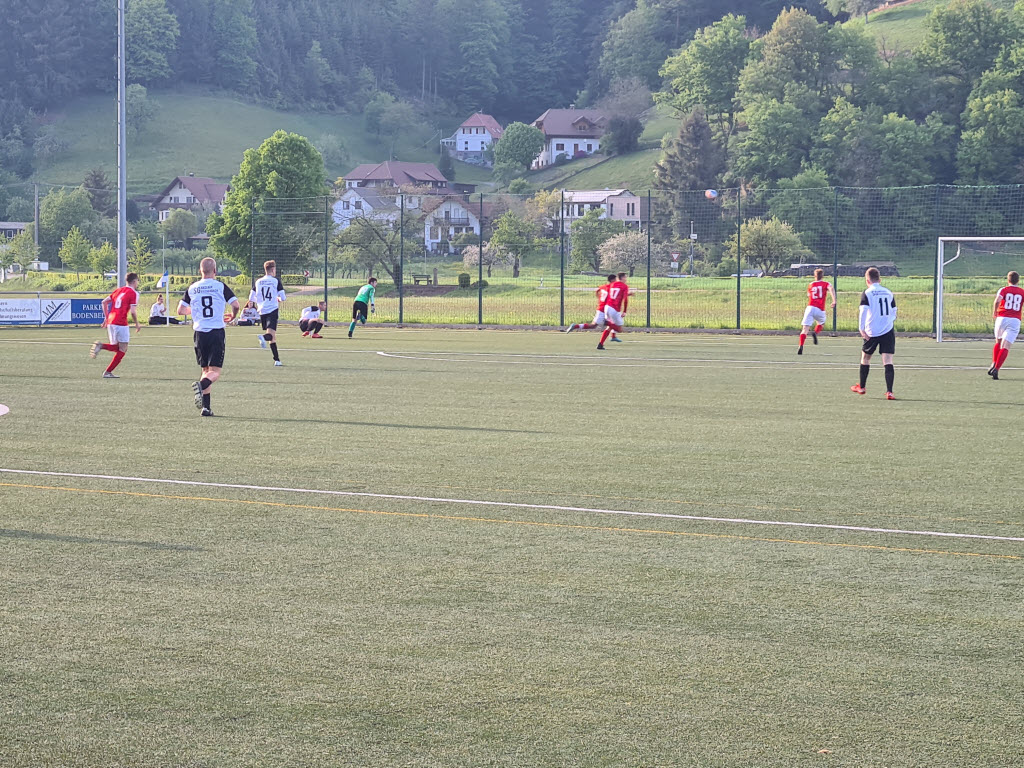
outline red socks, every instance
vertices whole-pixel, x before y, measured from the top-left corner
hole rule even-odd
[[[605,328],[600,338],[599,344],[603,345],[606,341],[611,332],[611,328]]]
[[[799,337],[799,346],[802,347],[805,345],[806,335],[805,333],[801,333]]]
[[[119,349],[118,345],[114,344],[103,344],[102,347],[103,350],[113,352],[117,352]]]
[[[581,329],[592,329],[598,326],[595,325],[597,324],[591,323],[585,323],[579,325],[580,330]]]
[[[820,333],[823,329],[823,325],[818,323],[814,329],[814,333]]]
[[[998,358],[995,363],[996,370],[999,370],[1002,366],[1007,358],[1010,349],[1000,349],[999,353]]]
[[[116,352],[111,362],[107,368],[106,372],[110,373],[117,367],[125,356],[125,352],[120,350],[115,346]]]

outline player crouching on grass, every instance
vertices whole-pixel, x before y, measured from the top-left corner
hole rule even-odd
[[[1006,360],[1010,348],[1018,336],[1021,324],[1022,306],[1024,302],[1024,290],[1018,286],[1020,278],[1018,271],[1010,271],[1007,276],[1008,285],[999,290],[996,295],[993,313],[995,320],[995,333],[996,343],[993,349],[992,365],[987,372],[994,380],[998,380],[998,372]]]
[[[366,284],[359,291],[353,304],[352,317],[347,337],[352,338],[357,322],[365,324],[367,317],[367,309],[372,314],[375,310],[374,304],[375,294],[375,289],[377,282],[376,278],[371,277]]]
[[[99,341],[93,343],[90,353],[90,358],[96,358],[99,351],[104,350],[114,352],[114,357],[102,375],[103,378],[112,379],[120,378],[113,373],[126,354],[130,340],[130,329],[128,325],[128,315],[134,321],[137,334],[141,329],[137,314],[138,295],[137,288],[139,279],[137,273],[129,273],[126,278],[126,285],[115,290],[100,303],[105,318],[101,327],[107,327],[109,343],[105,344]]]
[[[867,288],[862,294],[860,303],[859,330],[864,341],[860,368],[860,382],[851,387],[852,391],[858,394],[864,394],[870,367],[870,360],[876,349],[880,350],[885,371],[886,391],[885,396],[887,400],[896,400],[893,393],[894,373],[893,359],[895,344],[894,323],[897,311],[894,296],[888,289],[880,285],[880,272],[873,267],[867,270],[865,276]]]
[[[826,292],[831,298],[831,308],[836,308],[836,297],[833,285],[823,280],[824,270],[819,268],[814,270],[814,281],[808,287],[808,304],[802,322],[802,328],[799,340],[798,355],[802,355],[807,334],[811,332],[814,345],[818,344],[817,334],[822,330],[827,319],[825,308],[825,300]]]
[[[606,326],[605,308],[610,287],[616,280],[616,274],[607,275],[607,284],[598,287],[596,291],[597,307],[593,322],[589,323],[578,323],[572,324],[566,328],[566,333],[570,333],[574,330],[587,330]],[[611,341],[621,341],[614,332],[611,335]]]
[[[309,306],[302,309],[299,325],[303,337],[311,336],[313,338],[318,339],[323,338],[318,332],[324,327],[324,323],[320,319],[321,313],[326,311],[327,306],[326,301],[320,301],[318,305]]]

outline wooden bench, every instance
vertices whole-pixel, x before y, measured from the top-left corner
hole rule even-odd
[[[432,285],[432,279],[431,275],[427,274],[411,274],[414,281],[414,284],[418,285],[422,282],[428,285]]]

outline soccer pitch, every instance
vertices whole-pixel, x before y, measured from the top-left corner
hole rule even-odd
[[[197,374],[188,328],[143,328],[112,382],[99,378],[109,355],[86,356],[99,330],[2,330],[0,469],[0,483],[0,758],[2,766],[736,766],[1012,766],[1020,762],[1024,537],[1016,464],[1024,402],[1024,351],[1012,351],[997,383],[986,377],[992,343],[899,339],[894,403],[885,401],[881,364],[873,366],[866,396],[855,396],[859,341],[827,337],[797,358],[796,338],[629,333],[601,354],[595,333],[404,330],[366,326],[350,341],[337,326],[318,342],[281,328],[281,369],[257,346],[253,329],[229,329],[225,375],[213,390],[214,419],[200,419],[189,386]]]

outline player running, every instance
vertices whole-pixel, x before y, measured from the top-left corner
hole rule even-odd
[[[894,374],[893,359],[895,344],[894,323],[897,311],[895,299],[891,291],[880,285],[880,275],[878,269],[872,267],[867,270],[865,276],[867,288],[862,294],[860,305],[859,329],[863,342],[859,384],[852,385],[851,390],[858,394],[864,394],[870,367],[870,360],[876,349],[880,350],[885,371],[886,391],[886,400],[896,400],[893,392]]]
[[[225,326],[236,318],[239,312],[239,302],[229,287],[216,279],[216,261],[208,256],[200,262],[201,279],[188,287],[178,305],[177,314],[190,314],[193,320],[194,344],[196,360],[202,371],[201,379],[192,384],[195,405],[204,417],[212,417],[210,389],[222,373],[226,348]],[[231,308],[231,314],[225,314],[229,303]]]
[[[814,270],[814,281],[808,287],[808,304],[802,322],[802,328],[799,339],[798,355],[802,355],[807,334],[811,333],[814,345],[818,344],[817,334],[822,330],[827,319],[825,308],[825,300],[826,292],[831,298],[831,308],[836,308],[836,295],[832,284],[823,280],[824,270],[819,268]]]
[[[605,310],[609,289],[611,285],[616,281],[616,274],[607,275],[607,283],[601,286],[596,289],[597,309],[593,322],[572,324],[566,328],[566,333],[576,330],[587,330],[599,327],[604,327],[606,323]],[[611,338],[612,341],[620,341],[613,331]]]
[[[377,279],[371,276],[366,284],[359,291],[353,304],[352,313],[352,320],[348,332],[348,337],[352,338],[357,322],[365,324],[368,315],[367,310],[371,313],[375,312],[374,302]]]
[[[993,351],[993,361],[988,373],[994,380],[998,380],[998,373],[1019,333],[1021,323],[1022,307],[1024,303],[1024,289],[1019,287],[1020,274],[1012,270],[1007,276],[1008,285],[1000,289],[996,295],[993,312],[995,323],[994,331],[996,342]]]
[[[596,349],[605,350],[604,344],[611,333],[623,331],[624,317],[628,307],[629,290],[625,281],[627,276],[623,271],[617,274],[617,279],[608,286],[608,295],[605,306],[605,313],[606,325]]]
[[[272,260],[264,262],[265,275],[254,282],[253,287],[248,300],[256,302],[260,316],[261,326],[264,333],[258,337],[259,343],[262,348],[266,349],[268,344],[272,353],[275,366],[282,366],[276,342],[276,333],[279,317],[279,311],[280,303],[286,300],[286,296],[283,284],[276,274],[276,263]]]
[[[130,340],[129,315],[134,322],[137,334],[141,329],[137,314],[138,294],[138,275],[133,272],[126,275],[126,285],[115,290],[100,303],[104,316],[104,321],[101,327],[107,327],[109,343],[104,345],[100,340],[93,343],[90,353],[90,358],[96,358],[99,351],[104,350],[114,352],[114,356],[101,378],[116,379],[120,377],[113,373],[126,354]]]
[[[299,326],[303,337],[311,336],[313,338],[318,339],[323,338],[318,332],[324,327],[324,323],[320,319],[321,313],[326,311],[327,306],[326,301],[321,301],[316,305],[305,307],[302,310]]]

